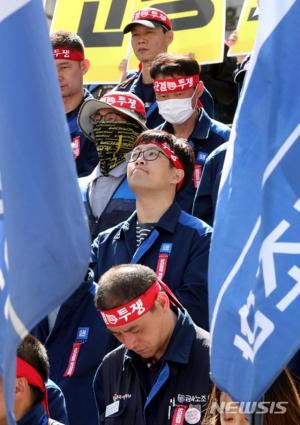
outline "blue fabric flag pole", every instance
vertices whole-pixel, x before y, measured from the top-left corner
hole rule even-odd
[[[295,0],[287,0],[283,2],[269,2],[261,0],[258,37],[246,80],[246,85],[239,108],[225,162],[216,214],[209,269],[210,318],[211,334],[211,363],[212,377],[216,384],[236,401],[258,401],[300,346],[300,169],[299,165],[300,151],[300,86],[299,82],[300,2]]]
[[[0,13],[1,64],[0,79],[1,106],[0,111],[0,170],[1,178],[0,201],[0,374],[3,379],[4,391],[9,411],[9,421],[13,422],[12,413],[15,371],[15,350],[20,341],[33,326],[74,292],[84,277],[89,259],[89,236],[78,187],[75,168],[71,152],[69,136],[49,40],[47,25],[41,0],[12,0],[1,4]]]

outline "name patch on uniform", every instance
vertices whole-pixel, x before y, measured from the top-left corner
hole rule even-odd
[[[195,164],[193,176],[193,180],[195,189],[197,189],[198,185],[199,185],[202,174],[202,165],[198,164]]]
[[[114,401],[121,400],[121,399],[124,400],[129,399],[133,396],[131,394],[127,393],[125,394],[115,394],[113,395],[113,399]]]
[[[156,272],[159,279],[163,280],[165,273],[167,268],[168,258],[171,253],[172,249],[172,243],[162,243],[160,249],[159,256],[157,264]]]
[[[172,425],[183,425],[185,420],[185,414],[187,407],[185,406],[176,406],[174,410],[173,416],[172,419]]]
[[[197,153],[197,154],[196,162],[198,163],[202,163],[202,165],[205,161],[208,155],[207,153],[203,152],[202,153],[201,151]]]
[[[165,253],[170,254],[172,250],[172,245],[174,244],[170,243],[162,243],[161,247],[160,248],[160,253]]]
[[[118,400],[106,406],[105,415],[105,417],[108,417],[118,412],[119,410],[120,401]]]
[[[88,338],[89,330],[89,328],[87,327],[79,327],[77,333],[76,341],[86,342]]]
[[[180,403],[205,403],[208,401],[207,396],[206,394],[202,395],[189,395],[177,394],[177,401]]]

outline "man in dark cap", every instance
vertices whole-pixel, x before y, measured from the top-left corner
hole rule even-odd
[[[126,80],[117,86],[117,90],[125,91],[129,91],[137,95],[144,102],[147,114],[147,127],[151,129],[156,127],[163,123],[164,119],[160,116],[155,98],[153,86],[153,81],[150,75],[150,69],[152,62],[159,53],[167,52],[169,46],[173,40],[172,22],[166,13],[161,10],[149,7],[139,10],[134,13],[132,20],[123,30],[124,34],[131,32],[131,42],[134,53],[140,63],[140,70],[132,75]],[[213,118],[213,101],[211,96],[205,88],[201,96],[202,104],[209,115]]]

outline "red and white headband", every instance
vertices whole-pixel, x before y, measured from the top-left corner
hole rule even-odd
[[[172,28],[172,24],[171,21],[167,15],[162,11],[158,9],[152,8],[146,8],[138,11],[134,13],[133,17],[132,22],[140,20],[144,20],[155,21],[159,22],[164,25],[170,29]]]
[[[143,103],[139,98],[135,97],[125,94],[125,93],[121,95],[110,92],[110,93],[102,97],[100,100],[114,107],[127,109],[140,114],[141,115],[146,119],[146,113],[145,108]]]
[[[36,369],[27,362],[22,359],[19,357],[17,357],[16,362],[16,377],[23,377],[27,379],[28,383],[41,390],[41,391],[44,395],[44,397],[42,403],[48,416],[49,416],[48,401],[47,394],[47,390],[44,381],[41,376]]]
[[[183,91],[196,87],[199,81],[199,75],[195,75],[178,77],[178,78],[175,77],[167,79],[160,79],[154,80],[154,91],[158,94],[171,93]]]
[[[170,147],[165,143],[160,144],[154,141],[150,141],[145,144],[153,144],[160,148],[172,163],[175,168],[184,170],[184,169],[183,165],[178,157]],[[184,176],[181,181],[177,183],[176,190],[178,191],[181,187],[183,183],[184,179]]]
[[[127,324],[139,318],[149,311],[153,306],[157,296],[161,289],[159,282],[155,281],[144,293],[130,301],[126,304],[120,306],[109,310],[104,310],[100,311],[101,315],[107,327],[115,327]]]
[[[153,144],[159,147],[165,154],[170,160],[174,166],[176,168],[184,170],[184,168],[181,162],[172,149],[165,143],[161,144],[154,141],[149,141],[151,142],[147,142],[147,144]]]
[[[53,55],[55,60],[63,59],[73,61],[82,61],[85,59],[83,53],[77,50],[71,49],[64,47],[58,47],[53,49]]]

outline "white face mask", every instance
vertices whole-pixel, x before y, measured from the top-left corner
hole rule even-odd
[[[191,116],[195,110],[192,106],[192,102],[193,96],[192,97],[181,99],[171,99],[160,101],[156,101],[158,106],[160,115],[168,122],[172,124],[181,124],[188,120]]]

